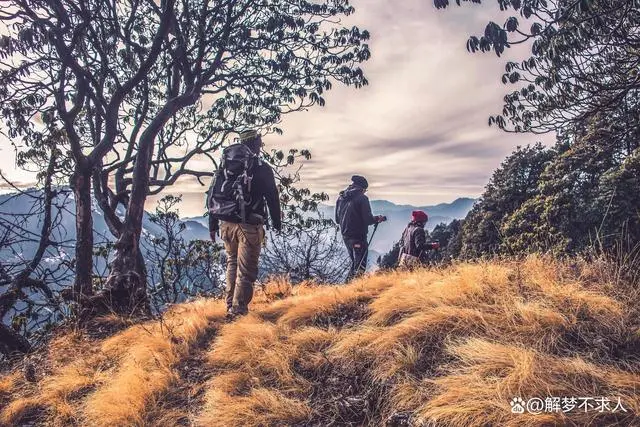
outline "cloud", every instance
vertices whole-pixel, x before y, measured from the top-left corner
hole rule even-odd
[[[315,191],[326,191],[334,201],[338,192],[347,185],[352,174],[366,175],[371,185],[369,194],[372,198],[424,205],[452,200],[460,196],[478,196],[495,168],[518,145],[525,145],[542,139],[536,136],[508,134],[487,126],[488,116],[502,111],[503,97],[511,88],[500,83],[505,61],[524,59],[527,46],[512,48],[499,60],[494,54],[469,54],[465,46],[469,35],[481,33],[490,19],[502,24],[508,15],[499,11],[495,4],[453,6],[443,11],[436,11],[431,0],[352,0],[357,12],[343,21],[348,26],[357,25],[370,31],[372,58],[362,66],[371,84],[360,90],[337,85],[325,95],[327,106],[285,116],[281,126],[286,133],[282,136],[270,135],[264,139],[270,148],[309,148],[313,156],[302,168],[303,184]],[[183,195],[182,215],[197,215],[203,212],[205,187],[200,186],[195,179],[182,179],[167,192]],[[193,169],[211,168],[209,160],[200,158]],[[156,196],[146,206],[153,207]]]
[[[34,181],[15,181],[8,183],[5,181],[0,181],[0,191],[3,192],[7,191],[10,192],[14,192],[16,187],[17,188],[23,189],[27,188],[34,187],[38,184]]]
[[[495,5],[456,7],[437,12],[430,1],[418,0],[391,2],[380,0],[359,0],[354,2],[357,11],[353,18],[353,24],[369,29],[372,35],[371,45],[372,59],[363,66],[371,84],[363,89],[337,87],[327,94],[327,107],[287,116],[282,124],[286,134],[281,137],[269,136],[267,143],[281,148],[296,147],[311,149],[314,158],[303,167],[303,183],[316,191],[327,191],[333,197],[348,183],[351,175],[357,172],[368,177],[373,198],[386,198],[395,202],[424,204],[447,201],[460,196],[478,196],[495,168],[516,146],[537,142],[540,136],[507,134],[487,125],[488,116],[502,110],[502,98],[509,88],[499,83],[505,60],[522,58],[526,53],[525,49],[513,50],[500,60],[493,54],[469,54],[464,46],[469,35],[480,33],[491,19],[501,22],[508,15],[500,13]]]

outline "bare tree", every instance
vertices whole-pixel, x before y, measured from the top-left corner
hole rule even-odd
[[[179,219],[179,214],[176,208],[181,201],[180,197],[166,196],[159,201],[154,213],[150,215],[150,221],[159,227],[157,234],[146,233],[143,240],[143,247],[149,268],[149,291],[152,306],[157,310],[161,310],[165,305],[183,301],[189,297],[203,295],[219,295],[224,285],[224,258],[221,246],[208,241],[195,241],[187,242],[182,235],[186,225]]]
[[[335,225],[320,222],[315,227],[301,231],[291,231],[278,234],[269,233],[265,250],[261,260],[261,267],[264,275],[274,275],[287,276],[293,284],[309,280],[324,283],[342,283],[348,271],[350,262],[342,241]]]
[[[30,349],[29,338],[37,331],[57,321],[57,317],[62,315],[60,300],[56,295],[61,289],[60,284],[71,277],[69,260],[65,256],[65,249],[70,248],[71,242],[63,240],[64,233],[57,232],[65,212],[67,196],[64,192],[53,187],[53,182],[58,166],[57,160],[60,153],[55,147],[50,146],[46,168],[39,177],[42,181],[42,189],[22,190],[15,188],[16,193],[5,196],[0,205],[0,343],[0,353],[25,352]],[[13,204],[20,204],[20,209],[13,208]],[[34,231],[35,225],[39,225],[39,230]],[[0,173],[5,182],[10,182]],[[40,152],[37,156],[42,157],[44,153]]]
[[[145,265],[140,250],[141,225],[146,197],[188,175],[200,178],[212,173],[195,170],[189,166],[194,159],[211,157],[229,133],[250,126],[264,126],[279,122],[281,115],[323,103],[322,93],[331,88],[334,81],[359,87],[368,83],[358,65],[369,58],[368,32],[342,26],[339,18],[354,12],[348,0],[303,1],[297,0],[224,0],[213,2],[202,0],[137,0],[121,3],[99,0],[87,3],[70,0],[8,0],[0,12],[0,19],[10,33],[0,38],[0,104],[10,138],[20,138],[28,146],[37,146],[47,130],[37,123],[56,123],[66,134],[65,146],[70,154],[71,185],[75,193],[77,224],[75,293],[80,302],[97,307],[109,300],[114,310],[127,313],[148,308]],[[91,298],[92,241],[91,187],[115,237],[115,254],[103,294]],[[118,205],[127,205],[124,219],[114,213]]]

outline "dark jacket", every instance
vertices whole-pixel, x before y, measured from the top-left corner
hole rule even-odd
[[[372,214],[371,208],[368,197],[364,193],[362,188],[351,185],[341,192],[336,203],[335,219],[336,223],[340,226],[340,230],[344,238],[356,240],[366,241],[369,226],[375,224],[375,220]]]
[[[431,244],[428,244],[426,240],[426,234],[422,225],[414,222],[410,222],[403,232],[401,243],[402,243],[400,254],[404,253],[413,256],[419,257],[424,254],[424,252],[431,248]]]
[[[247,211],[247,215],[254,213],[262,216],[266,221],[265,199],[268,207],[272,225],[275,230],[281,230],[281,212],[278,189],[277,188],[273,171],[268,164],[263,162],[254,170],[250,195],[252,209]],[[213,218],[210,214],[209,219],[209,227],[210,231],[218,231],[219,227],[219,222],[217,218]],[[227,217],[219,218],[224,221],[236,223],[240,223],[242,218],[238,217]]]

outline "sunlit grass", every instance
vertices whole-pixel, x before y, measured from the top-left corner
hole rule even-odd
[[[62,335],[48,346],[46,375],[40,375],[36,384],[26,382],[17,370],[0,378],[0,424],[9,425],[32,422],[55,425],[148,425],[151,411],[155,420],[169,426],[184,418],[184,409],[166,404],[172,384],[190,385],[177,368],[194,352],[203,352],[201,369],[208,373],[206,380],[190,386],[204,387],[194,424],[219,426],[240,425],[247,426],[381,424],[402,416],[412,425],[474,426],[479,425],[630,425],[640,411],[640,368],[637,355],[640,348],[637,289],[612,283],[602,271],[588,264],[568,265],[538,256],[520,262],[492,262],[455,265],[445,269],[395,272],[365,277],[345,286],[324,287],[311,284],[293,288],[283,280],[275,280],[259,288],[252,304],[252,313],[231,323],[223,321],[224,303],[216,300],[202,300],[173,307],[162,320],[131,326],[106,339],[92,340],[77,334]],[[566,396],[620,398],[627,412],[607,413],[576,411],[566,413],[512,414],[509,402],[513,397],[540,398]],[[200,343],[199,337],[214,332],[213,340]]]

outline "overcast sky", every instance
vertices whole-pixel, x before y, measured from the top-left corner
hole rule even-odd
[[[370,30],[372,58],[363,65],[370,85],[362,89],[337,86],[325,95],[327,105],[287,116],[281,125],[285,135],[265,137],[266,146],[277,148],[310,148],[313,157],[302,169],[303,184],[315,191],[326,191],[334,204],[337,193],[349,183],[352,174],[365,175],[370,183],[369,198],[420,205],[448,202],[462,196],[475,197],[480,195],[492,172],[515,147],[540,140],[540,136],[507,134],[487,125],[488,116],[502,110],[502,98],[511,88],[499,82],[507,59],[517,59],[525,53],[522,48],[498,59],[493,53],[472,54],[465,51],[468,35],[482,33],[488,20],[504,21],[495,3],[436,10],[431,0],[353,0],[356,12],[346,23]],[[199,215],[203,206],[203,188],[193,181],[180,184],[185,202],[181,210],[182,215]]]
[[[310,149],[313,157],[302,169],[303,183],[314,191],[327,191],[334,203],[336,194],[349,183],[350,176],[357,173],[366,176],[370,184],[369,198],[423,205],[451,201],[461,196],[478,197],[492,172],[515,147],[540,140],[540,136],[507,134],[487,125],[488,115],[501,111],[503,96],[510,88],[499,83],[505,60],[522,58],[523,51],[513,51],[499,59],[493,53],[469,54],[465,47],[468,35],[482,33],[487,22],[492,19],[504,22],[494,1],[482,6],[469,4],[438,11],[433,6],[432,0],[352,0],[357,12],[345,23],[368,29],[372,36],[370,43],[372,58],[362,66],[371,85],[359,90],[337,86],[325,95],[327,105],[287,116],[280,127],[285,131],[283,136],[269,136],[264,140],[268,147],[287,149],[293,147]],[[192,180],[184,180],[170,192],[184,195],[180,215],[189,216],[202,214],[204,189]],[[15,179],[28,181],[28,177],[16,172],[7,147],[3,144],[0,162],[2,170]]]

